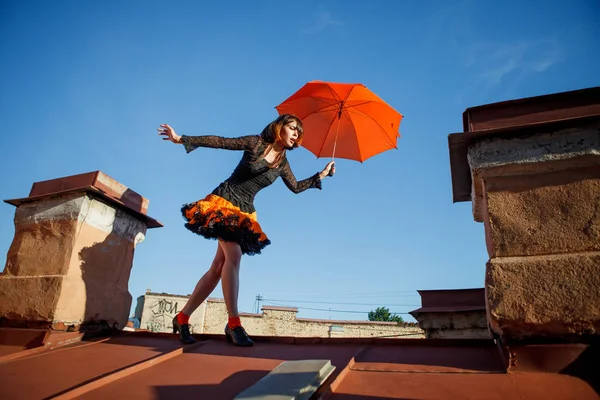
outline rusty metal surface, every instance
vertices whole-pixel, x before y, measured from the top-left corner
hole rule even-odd
[[[482,288],[474,288],[472,289],[442,290],[417,290],[421,297],[421,301],[422,307],[408,312],[416,319],[419,313],[434,312],[452,313],[457,312],[478,311],[485,310],[485,290]]]
[[[349,371],[343,380],[336,388],[329,398],[333,400],[413,399],[425,400],[430,399],[474,399],[505,400],[510,399],[529,400],[560,400],[598,400],[598,396],[591,387],[579,379],[562,375],[534,373],[502,374],[434,374],[389,372],[385,373],[377,372]]]
[[[121,397],[144,399],[199,398],[212,399],[230,399],[262,378],[283,361],[310,359],[330,359],[337,370],[320,391],[326,398],[357,400],[374,399],[447,399],[478,398],[501,399],[598,399],[592,385],[573,376],[533,372],[503,373],[502,358],[491,340],[392,340],[371,340],[307,338],[258,338],[254,348],[240,348],[227,344],[222,336],[198,336],[204,340],[193,346],[182,346],[174,335],[137,332],[99,340],[95,343],[84,342],[6,362],[0,362],[0,398],[31,399],[56,397],[61,400],[75,398],[99,399]],[[552,354],[545,354],[546,360],[553,360]]]
[[[585,381],[598,392],[600,393],[600,345],[597,340],[589,343],[533,344],[511,346],[509,350],[510,354],[509,370],[512,372],[533,372],[556,373],[573,376],[581,379]]]
[[[89,186],[93,186],[97,179],[99,171],[94,171],[85,173],[37,182],[34,182],[30,191],[29,197],[34,197],[52,194],[79,188],[84,188]]]
[[[457,347],[451,346],[445,346],[429,347],[425,343],[421,346],[399,347],[392,349],[372,346],[363,348],[355,357],[355,364],[350,369],[364,371],[396,372],[459,373],[498,373],[506,371],[503,361],[496,347],[490,346]]]
[[[463,114],[463,131],[468,132],[522,126],[531,124],[548,122],[588,116],[600,115],[600,87],[592,87],[583,89],[499,102],[467,108]]]
[[[472,289],[438,290],[417,290],[421,297],[421,301],[422,307],[457,307],[462,306],[479,308],[480,307],[485,308],[485,292],[484,288],[474,288]]]
[[[81,343],[69,348],[58,349],[0,364],[0,398],[13,399],[36,399],[51,396],[88,381],[179,347],[181,343],[176,339],[142,337],[134,339],[123,337],[116,337],[104,342],[94,343]]]
[[[147,214],[147,210],[148,200],[136,192],[128,188],[104,173],[100,171],[94,171],[90,172],[58,178],[36,182],[32,186],[29,197],[36,197],[55,194],[76,189],[83,189],[89,187],[93,187],[104,193],[105,195],[120,201],[129,208],[143,214]]]
[[[5,356],[19,352],[24,350],[42,346],[49,333],[47,330],[4,328],[0,328],[0,360]]]
[[[79,397],[83,399],[105,399],[125,394],[129,397],[148,399],[194,398],[205,399],[230,399],[262,378],[283,361],[310,359],[330,359],[336,368],[335,376],[352,358],[359,347],[352,345],[329,346],[325,345],[289,345],[278,343],[265,342],[251,348],[236,348],[223,341],[212,340],[196,348],[193,352],[182,355],[154,367],[132,375]]]
[[[591,345],[583,344],[544,344],[538,345],[515,346],[510,348],[511,357],[510,370],[517,372],[550,372],[557,373],[562,371],[567,368],[587,352],[591,350]],[[600,365],[600,358],[598,362]]]
[[[453,313],[458,312],[481,311],[485,311],[485,307],[475,306],[450,306],[444,307],[437,306],[433,307],[422,307],[418,309],[410,311],[409,314],[416,318],[417,313]]]

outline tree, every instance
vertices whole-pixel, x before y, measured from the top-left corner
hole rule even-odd
[[[403,323],[404,321],[402,317],[396,314],[391,314],[388,308],[384,307],[379,307],[373,311],[369,312],[368,317],[368,321],[377,321],[392,322]]]

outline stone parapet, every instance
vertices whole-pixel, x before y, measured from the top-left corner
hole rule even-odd
[[[576,254],[564,254],[543,256],[495,258],[488,262],[486,273],[487,305],[491,328],[503,336],[512,339],[524,339],[534,337],[566,337],[597,335],[600,330],[600,291],[598,284],[600,269],[600,252],[587,252]]]
[[[490,259],[486,267],[485,287],[488,323],[493,331],[507,341],[542,338],[577,340],[599,335],[600,318],[600,87],[476,107],[464,111],[466,133],[449,135],[452,166],[454,198],[459,201],[472,199],[474,220],[484,223],[486,244]],[[467,182],[471,185],[470,196],[466,194]]]

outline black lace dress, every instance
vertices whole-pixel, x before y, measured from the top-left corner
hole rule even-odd
[[[294,193],[299,193],[311,188],[321,189],[321,181],[318,173],[304,180],[297,181],[285,156],[277,167],[271,168],[261,156],[268,144],[258,135],[245,136],[237,138],[228,138],[217,136],[185,136],[181,137],[187,154],[200,147],[214,148],[243,151],[242,158],[230,177],[223,182],[204,199],[184,205],[181,210],[183,217],[187,221],[185,225],[187,229],[206,238],[237,242],[240,246],[243,254],[253,255],[260,254],[262,249],[271,243],[257,221],[254,200],[257,193],[273,183],[278,177],[282,178],[286,186]]]

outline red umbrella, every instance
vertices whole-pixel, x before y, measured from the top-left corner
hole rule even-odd
[[[349,84],[318,81],[311,81],[306,84],[276,108],[279,114],[293,114],[302,120],[305,132],[302,145],[318,157],[338,157],[362,162],[371,157],[387,150],[397,148],[397,138],[401,136],[398,131],[403,116],[362,84]]]

